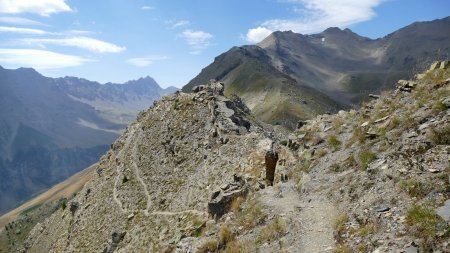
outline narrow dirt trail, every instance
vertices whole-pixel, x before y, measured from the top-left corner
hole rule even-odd
[[[207,212],[203,212],[196,210],[185,210],[181,211],[174,212],[166,211],[155,211],[150,214],[153,215],[167,215],[167,216],[183,214],[194,214],[200,216],[208,216],[208,214]]]
[[[314,194],[309,196],[310,197],[307,201],[303,201],[300,206],[299,220],[302,227],[300,239],[297,246],[300,252],[332,252],[335,243],[333,236],[334,231],[333,226],[336,215],[336,209],[325,197]]]
[[[313,184],[309,191],[299,193],[296,188],[293,182],[289,181],[280,185],[279,188],[270,187],[262,191],[264,195],[261,199],[264,205],[270,209],[273,214],[283,217],[287,222],[287,226],[288,232],[285,237],[289,240],[289,245],[286,249],[290,252],[332,252],[335,243],[333,236],[334,231],[333,226],[337,211],[334,205],[321,193],[317,191],[318,184]]]
[[[121,202],[118,198],[117,195],[118,195],[117,190],[117,186],[119,182],[121,175],[119,167],[117,167],[117,175],[114,183],[113,194],[113,198],[114,202],[118,205],[122,213],[126,213],[128,212],[127,210],[123,208],[123,206]]]
[[[138,141],[141,140],[142,132],[141,130],[136,130],[138,131],[135,138],[134,144],[132,148],[131,155],[131,164],[135,175],[138,180],[142,186],[144,191],[144,193],[147,199],[146,209],[144,211],[145,216],[149,216],[149,211],[152,205],[152,202],[151,197],[149,193],[147,185],[141,176],[139,167],[138,166],[136,162],[139,159],[137,153],[138,155]]]
[[[143,189],[143,193],[144,193],[147,199],[146,209],[143,211],[145,216],[156,215],[165,215],[169,216],[189,213],[201,216],[207,215],[207,213],[202,211],[194,210],[186,210],[174,212],[168,211],[160,211],[148,212],[151,208],[152,204],[151,196],[149,192],[148,187],[141,175],[141,171],[137,165],[138,157],[138,149],[139,141],[142,137],[142,132],[138,124],[131,126],[123,147],[116,156],[121,161],[116,167],[116,171],[117,175],[115,179],[113,193],[113,199],[119,207],[122,213],[127,214],[133,211],[124,208],[122,203],[118,197],[118,186],[123,175],[122,171],[123,169],[123,161],[125,161],[124,152],[131,149],[131,157],[130,161],[133,172]]]
[[[134,136],[136,130],[136,126],[134,125],[130,125],[124,145],[119,152],[114,158],[114,160],[118,160],[118,164],[116,164],[116,173],[117,173],[114,184],[113,193],[113,198],[114,202],[118,205],[121,211],[121,212],[125,214],[130,212],[125,208],[124,208],[122,203],[118,197],[118,189],[117,189],[121,179],[123,178],[122,172],[123,168],[123,152],[128,149],[133,139],[132,137]]]

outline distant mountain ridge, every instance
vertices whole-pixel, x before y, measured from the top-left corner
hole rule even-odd
[[[273,33],[257,45],[235,47],[215,58],[214,62],[205,68],[181,90],[188,93],[194,86],[203,84],[210,79],[215,79],[225,83],[225,94],[230,95],[235,93],[243,99],[258,118],[270,123],[279,123],[293,127],[298,119],[307,119],[319,114],[335,111],[356,105],[370,93],[378,93],[384,89],[392,88],[396,80],[409,77],[428,66],[432,61],[446,59],[450,56],[450,17],[427,22],[417,22],[379,39],[372,39],[360,36],[349,29],[330,28],[318,34],[308,35],[297,34],[290,31]]]
[[[163,89],[150,77],[143,78],[123,84],[115,84],[109,83],[104,85],[75,77],[54,78],[44,77],[32,68],[22,68],[11,70],[0,67],[0,210],[1,214],[32,195],[72,175],[82,169],[96,162],[127,124],[134,120],[138,112],[149,107],[155,100],[166,94],[173,92],[173,88]]]
[[[148,76],[139,79],[126,82],[122,84],[112,83],[108,83],[102,84],[84,79],[75,77],[66,77],[56,79],[57,85],[61,89],[72,98],[92,106],[97,109],[105,113],[107,118],[112,121],[121,124],[127,124],[132,121],[137,113],[143,109],[143,105],[150,105],[154,100],[174,92],[178,89],[172,86],[164,89],[159,86],[153,78]],[[113,108],[117,111],[108,111],[109,108]]]

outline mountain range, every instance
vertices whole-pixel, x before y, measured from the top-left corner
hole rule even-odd
[[[138,112],[148,107],[157,99],[176,90],[172,87],[163,90],[152,78],[148,77],[122,84],[115,84],[111,83],[103,84],[73,77],[55,78],[44,77],[33,69],[23,68],[12,70],[0,67],[0,175],[0,214],[15,206],[20,202],[72,175],[78,171],[96,162],[126,126],[130,122],[134,120]]]
[[[223,83],[211,81],[194,89],[192,93],[177,92],[157,101],[148,110],[143,111],[94,166],[84,172],[93,174],[87,179],[73,179],[84,184],[74,197],[39,205],[28,205],[28,209],[19,212],[17,219],[0,228],[0,252],[41,252],[196,252],[200,253],[343,252],[448,252],[450,245],[450,191],[448,151],[450,143],[450,61],[433,63],[428,71],[411,80],[400,80],[397,88],[367,102],[359,109],[321,115],[306,121],[303,126],[289,133],[256,119],[238,96],[225,97]]]
[[[268,123],[285,125],[293,128],[299,119],[304,120],[316,115],[356,106],[371,93],[379,93],[394,86],[396,80],[410,77],[430,64],[434,60],[448,59],[450,51],[450,17],[427,22],[417,22],[396,31],[382,38],[372,39],[361,36],[348,29],[330,28],[318,34],[304,35],[289,31],[273,33],[257,45],[234,47],[215,58],[214,62],[205,68],[181,90],[189,93],[194,86],[203,84],[212,78],[225,83],[225,93],[228,97],[233,94],[240,96],[258,118]]]

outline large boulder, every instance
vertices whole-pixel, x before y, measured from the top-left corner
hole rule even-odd
[[[229,211],[230,206],[233,201],[239,197],[245,197],[248,192],[248,186],[245,180],[241,176],[234,175],[234,181],[221,187],[221,188],[213,193],[208,204],[208,213],[216,217],[220,217]]]

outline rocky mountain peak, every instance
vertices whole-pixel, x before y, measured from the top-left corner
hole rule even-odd
[[[321,33],[309,35],[304,35],[291,32],[275,32],[256,45],[233,48],[217,57],[210,65],[205,68],[182,89],[188,93],[193,86],[204,84],[209,78],[224,82],[226,96],[235,93],[243,99],[258,119],[268,123],[284,125],[291,128],[295,127],[296,121],[307,119],[326,112],[334,112],[350,107],[356,107],[367,98],[367,94],[378,94],[383,90],[392,88],[397,79],[411,78],[414,70],[423,70],[433,61],[447,59],[450,51],[449,18],[426,22],[419,22],[398,30],[392,35],[377,39],[371,39],[353,33],[350,29],[330,28]]]
[[[34,79],[39,78],[39,79],[43,78],[43,76],[33,68],[28,68],[23,67],[19,68],[12,70],[12,74],[13,73],[15,78],[20,79],[24,79],[29,78]],[[6,70],[8,69],[4,69],[2,70]]]
[[[262,41],[257,44],[260,47],[264,49],[278,46],[282,43],[291,42],[293,41],[298,42],[305,38],[305,35],[300,34],[292,32],[293,31],[275,31],[267,37]]]
[[[323,33],[330,34],[338,34],[344,32],[343,30],[338,27],[331,27],[327,28],[327,29],[323,31]]]
[[[333,27],[327,29],[321,33],[313,35],[311,36],[316,37],[324,38],[327,40],[333,40],[334,43],[338,43],[341,47],[346,45],[344,44],[346,43],[351,44],[350,41],[354,43],[356,41],[368,43],[373,40],[359,35],[355,33],[351,30],[349,28],[341,29],[337,27]]]

